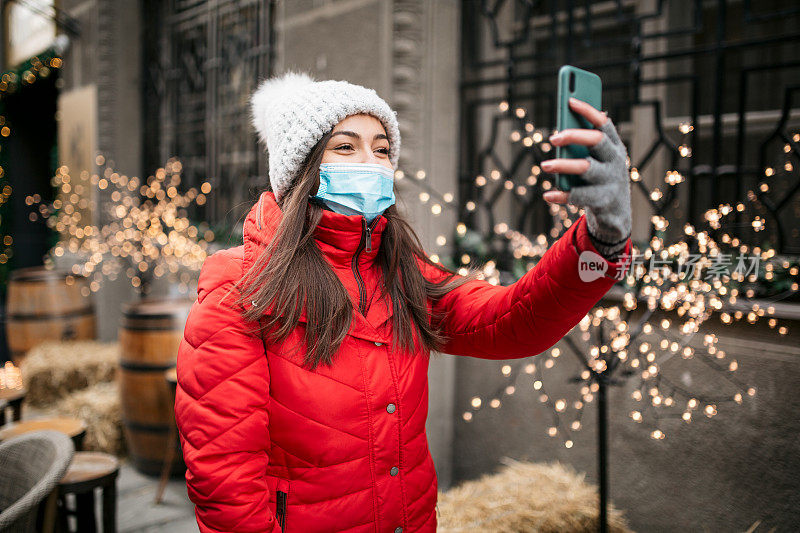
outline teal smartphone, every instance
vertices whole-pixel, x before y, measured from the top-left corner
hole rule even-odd
[[[556,128],[559,132],[571,128],[581,128],[594,129],[593,125],[582,116],[572,111],[569,106],[569,98],[573,97],[588,103],[597,109],[601,110],[601,101],[602,85],[600,77],[596,74],[570,65],[564,65],[559,69],[558,78],[557,101],[557,121]],[[556,146],[556,158],[584,158],[589,155],[588,148],[577,143],[563,146]],[[559,190],[568,191],[574,186],[587,184],[579,175],[558,174],[556,178],[556,185]]]

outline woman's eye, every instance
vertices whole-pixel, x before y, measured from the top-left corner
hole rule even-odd
[[[352,149],[354,148],[352,146],[348,144],[344,144],[337,147],[336,150],[345,149],[353,150]],[[387,155],[389,154],[389,149],[387,148],[381,148],[377,150]]]

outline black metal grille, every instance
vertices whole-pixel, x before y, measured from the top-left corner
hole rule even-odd
[[[173,0],[168,2],[144,0],[146,26],[145,47],[145,167],[149,172],[166,163],[167,158],[175,156],[182,160],[184,187],[198,186],[205,181],[210,181],[214,189],[206,205],[193,215],[227,234],[233,227],[248,206],[254,189],[265,186],[265,163],[250,124],[248,98],[260,80],[270,75],[274,52],[275,2],[254,0]]]
[[[671,220],[670,231],[680,231],[687,221],[701,228],[704,211],[721,203],[745,202],[749,194],[759,200],[746,208],[766,220],[767,230],[756,233],[745,222],[737,232],[744,242],[774,246],[779,253],[800,254],[800,136],[800,45],[800,7],[793,1],[701,1],[683,2],[645,1],[464,1],[463,5],[462,112],[462,153],[459,194],[462,220],[484,232],[487,239],[501,241],[493,230],[497,221],[506,221],[509,227],[529,234],[549,233],[554,220],[541,196],[549,176],[532,174],[539,161],[556,156],[537,142],[529,146],[508,137],[515,130],[524,134],[529,123],[547,139],[555,125],[556,73],[561,64],[570,64],[598,73],[604,81],[603,107],[614,120],[642,178],[636,185],[635,201],[643,201],[653,215],[662,215]],[[664,175],[675,169],[687,179],[678,187],[665,186]],[[681,122],[694,126],[686,135],[678,129]],[[486,186],[476,187],[476,177],[485,176]],[[691,157],[681,156],[682,145],[691,150]],[[635,136],[640,143],[635,152],[630,149]],[[664,194],[655,199],[652,195],[656,187]],[[497,106],[507,102],[506,111]]]

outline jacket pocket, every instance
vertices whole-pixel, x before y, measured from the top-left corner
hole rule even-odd
[[[283,533],[287,533],[287,514],[289,494],[290,492],[289,481],[278,477],[275,491],[276,497],[276,510],[275,515],[281,527]]]

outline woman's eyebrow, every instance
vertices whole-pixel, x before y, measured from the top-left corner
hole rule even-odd
[[[355,132],[346,130],[340,130],[335,132],[331,136],[331,138],[339,134],[345,135],[357,139],[361,138],[359,134]],[[372,140],[383,139],[389,140],[388,139],[387,135],[383,134],[376,134]]]

